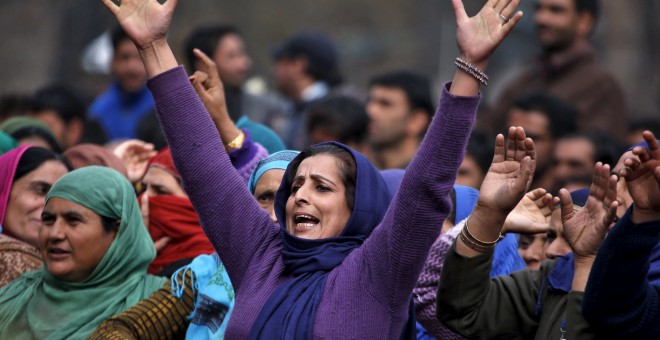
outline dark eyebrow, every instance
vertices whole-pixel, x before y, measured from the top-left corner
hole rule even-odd
[[[44,186],[49,188],[53,185],[51,183],[39,180],[36,180],[29,183],[31,184],[29,185],[34,186]]]
[[[318,174],[312,174],[309,176],[313,179],[317,181],[325,181],[330,183],[334,186],[336,187],[337,186],[336,183],[335,183],[327,178]],[[304,176],[300,175],[298,176],[297,176],[293,179],[293,183],[294,183],[299,180],[303,179],[304,181]]]
[[[318,181],[326,181],[330,183],[335,186],[336,186],[336,183],[335,183],[329,179],[317,174],[314,174],[310,175],[310,177]]]
[[[74,211],[67,211],[62,214],[66,219],[76,219],[84,221],[86,221],[86,219],[83,215],[78,212]]]
[[[42,220],[48,218],[52,218],[56,215],[48,211],[43,210],[41,216]]]
[[[275,194],[276,192],[276,190],[268,189],[261,192],[255,191],[256,196],[260,196],[268,194]]]

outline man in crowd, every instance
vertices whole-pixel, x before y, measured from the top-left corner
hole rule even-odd
[[[104,144],[106,141],[104,130],[96,120],[86,118],[86,106],[84,100],[71,88],[62,84],[54,84],[38,90],[32,98],[31,103],[31,114],[36,118],[44,122],[53,132],[62,148],[66,149],[80,143],[85,143]]]
[[[622,140],[625,136],[627,123],[627,113],[622,90],[612,75],[598,62],[589,38],[594,29],[598,13],[598,0],[538,0],[534,17],[537,30],[537,38],[542,50],[541,56],[507,87],[488,115],[483,116],[479,126],[493,133],[503,131],[506,114],[515,100],[523,94],[539,91],[547,92],[565,101],[578,111],[577,123],[580,130],[600,130]]]
[[[274,69],[275,81],[278,89],[289,101],[289,108],[282,114],[268,119],[267,123],[282,137],[289,148],[301,150],[309,145],[309,136],[305,133],[306,111],[309,105],[327,96],[342,80],[339,71],[339,56],[336,47],[329,37],[319,32],[302,32],[290,38],[281,45],[275,48],[272,55],[275,62]]]
[[[114,80],[110,88],[98,97],[92,104],[89,110],[89,116],[100,123],[110,141],[121,139],[129,139],[138,137],[137,128],[143,118],[154,111],[154,104],[152,96],[146,86],[147,75],[138,51],[135,45],[121,28],[117,27],[112,34],[112,44],[114,51],[111,63],[111,72]]]
[[[507,126],[520,126],[524,128],[527,136],[533,139],[537,153],[535,177],[531,188],[551,188],[553,184],[552,163],[552,155],[556,140],[568,134],[576,132],[576,113],[568,104],[557,98],[544,93],[532,93],[519,98],[508,113]]]
[[[414,156],[429,125],[434,112],[429,81],[422,76],[410,72],[398,71],[374,77],[370,82],[369,97],[367,105],[367,112],[371,120],[369,131],[369,141],[373,154],[373,159],[376,165],[383,169],[400,168],[405,168]]]

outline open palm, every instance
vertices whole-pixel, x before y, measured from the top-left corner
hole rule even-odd
[[[629,158],[624,161],[624,168],[621,173],[626,179],[626,183],[630,193],[633,198],[636,208],[648,210],[652,210],[660,212],[660,145],[653,134],[647,130],[643,136],[648,145],[648,150],[641,146],[633,149],[633,154],[639,157],[639,161],[634,158]]]
[[[121,0],[121,5],[117,5],[113,0],[102,0],[105,6],[113,13],[120,25],[139,48],[144,48],[153,42],[164,38],[169,28],[174,10],[178,0],[168,0],[161,5],[157,0]]]
[[[547,193],[545,189],[539,188],[526,193],[507,217],[503,225],[502,234],[512,232],[522,234],[526,234],[545,233],[548,229],[550,217],[554,207],[558,202],[559,198],[553,198],[551,194]]]
[[[614,213],[618,205],[616,198],[616,176],[610,176],[609,166],[597,163],[594,171],[594,175],[588,198],[584,207],[576,213],[570,194],[566,189],[562,189],[559,193],[564,236],[571,247],[576,258],[594,257],[599,247],[616,215]]]
[[[497,135],[495,143],[495,154],[490,168],[481,186],[478,204],[508,214],[517,204],[528,189],[533,177],[536,155],[533,141],[525,136],[524,130],[520,127],[510,127],[508,134],[508,143],[506,149],[503,135]]]
[[[461,0],[452,0],[456,16],[457,28],[457,42],[460,53],[468,61],[477,64],[484,62],[492,54],[495,49],[511,31],[522,16],[522,12],[514,13],[521,0],[489,0],[479,13],[472,17],[468,17]],[[503,21],[502,17],[511,19],[507,21]]]

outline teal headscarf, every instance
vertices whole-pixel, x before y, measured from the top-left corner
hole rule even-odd
[[[131,307],[163,286],[167,279],[146,275],[146,269],[156,254],[151,238],[144,225],[132,185],[118,172],[106,167],[90,166],[73,171],[60,178],[53,186],[46,197],[46,202],[53,197],[63,198],[86,207],[100,215],[121,220],[120,227],[112,244],[89,278],[82,282],[67,282],[52,276],[45,268],[26,274],[0,290],[0,339],[19,338],[86,339],[101,322]]]
[[[5,133],[1,131],[0,132],[0,155],[1,155],[12,149],[17,147],[17,143],[16,142],[12,137]]]
[[[257,165],[253,171],[248,181],[248,188],[251,193],[254,194],[256,187],[256,185],[262,175],[267,171],[273,169],[277,169],[286,170],[289,164],[299,153],[298,151],[286,150],[276,152],[261,160]]]

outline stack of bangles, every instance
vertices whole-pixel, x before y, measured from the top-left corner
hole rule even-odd
[[[488,85],[488,81],[489,79],[487,75],[481,70],[475,66],[459,57],[455,58],[455,64],[457,68],[467,73],[476,79],[481,83],[486,86]]]
[[[471,249],[481,253],[485,253],[494,248],[499,240],[503,238],[503,237],[500,233],[500,237],[494,241],[490,242],[485,242],[478,239],[474,236],[472,234],[469,230],[468,225],[466,220],[465,225],[460,234],[460,238],[465,245]]]

